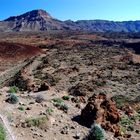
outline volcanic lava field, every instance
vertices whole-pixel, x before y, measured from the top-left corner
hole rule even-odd
[[[140,53],[139,49],[140,39],[139,34],[117,33],[94,33],[69,31],[56,31],[52,32],[32,32],[4,33],[0,35],[0,98],[1,122],[6,130],[5,134],[8,139],[13,140],[73,140],[77,139],[82,140],[93,140],[94,137],[92,131],[96,127],[102,127],[100,137],[103,133],[105,140],[139,140],[140,136]]]

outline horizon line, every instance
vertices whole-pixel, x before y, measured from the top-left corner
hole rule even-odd
[[[1,22],[11,17],[15,17],[20,16],[26,13],[38,10],[42,10],[47,12],[49,14],[50,14],[53,19],[56,19],[62,21],[71,21],[75,22],[82,21],[102,21],[117,22],[131,22],[140,21],[140,19],[135,19],[121,20],[107,19],[102,18],[104,19],[100,18],[90,19],[74,19],[76,20],[72,19],[74,20],[67,18],[69,19],[60,19],[51,15],[49,12],[46,11],[48,10],[40,9],[31,9],[33,10],[29,10],[25,12],[23,12],[20,14],[14,15],[10,15],[6,17],[1,19],[0,17],[0,22]]]

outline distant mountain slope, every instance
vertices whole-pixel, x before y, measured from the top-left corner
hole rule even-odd
[[[11,17],[5,20],[4,22],[9,23],[10,23],[10,26],[11,30],[16,31],[31,31],[48,30],[60,30],[68,26],[66,25],[65,24],[65,23],[51,17],[46,11],[42,10],[33,10],[33,11],[25,13],[25,14],[18,16]]]
[[[43,10],[34,10],[18,16],[14,16],[9,18],[5,20],[0,22],[0,31],[8,32],[9,31],[44,31],[49,30],[47,31],[56,30],[81,30],[85,31],[102,32],[140,32],[140,21],[130,21],[118,22],[103,20],[80,20],[75,22],[70,20],[65,21],[61,21],[56,19],[52,17],[51,16],[50,14]]]
[[[81,21],[77,21],[76,23],[81,29],[90,31],[105,32],[140,32],[140,21],[128,21],[118,22],[103,20],[79,20]]]

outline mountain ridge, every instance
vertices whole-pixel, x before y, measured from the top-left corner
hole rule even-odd
[[[44,10],[40,9],[36,10],[33,10],[17,16],[12,16],[4,20],[5,21],[10,21],[15,19],[18,18],[24,17],[29,15],[30,14],[34,16],[38,16],[39,15],[43,17],[43,16],[48,18],[52,18],[51,15]]]
[[[81,20],[75,21],[69,20],[63,21],[53,18],[49,13],[44,10],[40,9],[36,9],[38,10],[33,10],[17,16],[13,16],[6,19],[2,21],[0,21],[0,30],[1,32],[22,31],[43,31],[62,30],[78,30],[82,31],[99,32],[140,32],[140,20],[132,21],[119,21],[101,20],[97,20],[99,19],[93,20]]]

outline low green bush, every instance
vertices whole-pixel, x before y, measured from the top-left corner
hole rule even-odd
[[[6,138],[6,133],[2,124],[0,122],[0,140],[5,140]]]
[[[129,119],[131,118],[126,117],[122,117],[119,122],[119,123],[121,126],[125,126],[133,124],[133,120]]]
[[[56,103],[61,103],[59,104],[63,103],[63,100],[60,98],[53,98],[52,101]]]
[[[8,98],[7,97],[6,102],[13,104],[19,103],[18,102],[18,97],[14,94],[10,94]]]
[[[53,109],[49,108],[46,109],[47,114],[51,115],[52,113],[53,111],[54,113]]]
[[[62,99],[65,100],[69,100],[71,98],[68,96],[63,96]]]
[[[8,93],[17,93],[19,89],[17,88],[19,87],[14,86],[10,87],[10,89],[8,91]]]
[[[24,107],[22,106],[21,106],[17,108],[19,109],[17,110],[24,111]]]
[[[38,127],[42,125],[44,125],[48,122],[48,118],[46,117],[38,117],[36,118],[29,118],[25,120],[25,124],[26,123],[28,127],[34,126]]]
[[[60,110],[63,110],[66,114],[69,108],[66,104],[61,104],[60,106]]]
[[[68,107],[66,104],[62,103],[54,103],[54,106],[63,111],[66,113],[67,113],[69,108]]]
[[[88,137],[88,140],[103,140],[104,138],[104,131],[101,127],[100,125],[96,124],[94,124],[91,129]]]

